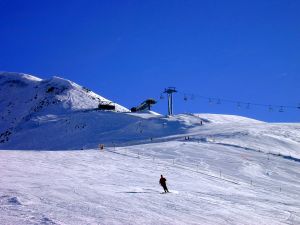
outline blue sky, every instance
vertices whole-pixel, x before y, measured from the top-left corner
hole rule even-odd
[[[229,1],[217,0],[204,1],[181,0],[149,1],[127,0],[98,1],[94,0],[74,1],[31,1],[0,0],[0,71],[12,71],[28,73],[45,79],[55,75],[72,80],[88,88],[129,108],[150,97],[158,99],[165,87],[174,86],[180,91],[175,95],[175,113],[188,112],[237,114],[267,121],[300,122],[300,109],[284,109],[284,113],[279,113],[277,107],[270,113],[267,107],[256,107],[250,105],[250,109],[246,109],[245,104],[238,108],[236,103],[209,104],[208,100],[197,96],[206,96],[239,101],[278,105],[298,106],[300,99],[299,93],[300,87],[300,0],[259,0]],[[165,98],[155,106],[154,110],[163,113],[167,113],[167,104]],[[184,102],[184,93],[188,93],[189,100]],[[192,101],[191,94],[195,96]]]

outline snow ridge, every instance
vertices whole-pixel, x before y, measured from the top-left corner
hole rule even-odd
[[[99,102],[105,102],[110,103],[111,101],[101,96],[96,94],[90,90],[71,81],[58,77],[52,77],[51,79],[43,80],[37,77],[28,74],[18,73],[2,72],[0,75],[0,143],[4,143],[9,141],[9,137],[23,126],[24,124],[41,116],[70,114],[78,111],[89,110],[93,110],[97,109]],[[129,110],[119,104],[115,104],[116,108],[115,112],[125,112]]]

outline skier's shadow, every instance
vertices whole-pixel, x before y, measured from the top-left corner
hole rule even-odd
[[[141,191],[130,191],[126,192],[116,192],[119,193],[132,194],[139,194],[148,193],[152,193],[154,192],[149,192],[143,191],[145,192]]]

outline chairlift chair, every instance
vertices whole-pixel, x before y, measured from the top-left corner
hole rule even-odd
[[[284,109],[282,105],[279,110],[279,112],[284,112]]]
[[[273,107],[271,106],[268,107],[269,112],[272,112],[273,111]]]

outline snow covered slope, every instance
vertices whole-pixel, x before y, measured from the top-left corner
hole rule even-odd
[[[54,77],[46,81],[30,75],[19,73],[9,73],[5,72],[0,74],[0,143],[4,143],[9,142],[10,138],[16,134],[20,130],[30,122],[35,121],[39,118],[51,117],[51,115],[55,115],[55,116],[96,109],[100,101],[109,102],[110,101],[75,83],[58,77]],[[126,112],[128,110],[122,106],[115,104],[117,112]],[[51,129],[47,132],[51,133]]]
[[[15,73],[0,73],[0,149],[57,150],[95,148],[100,144],[120,146],[160,141],[181,140],[188,134],[196,141],[217,143],[221,145],[231,145],[249,149],[299,158],[300,124],[271,124],[239,116],[204,114],[183,114],[168,118],[152,112],[146,113],[129,113],[127,109],[117,104],[115,112],[95,110],[100,101],[110,101],[68,80],[56,77],[47,80],[43,80],[30,75]]]
[[[300,223],[300,177],[299,162],[281,157],[234,147],[185,140],[187,141],[169,141],[124,147],[106,148],[102,151],[98,150],[72,151],[0,151],[0,174],[1,178],[0,193],[0,224],[86,224],[119,225],[139,224],[148,225],[156,224],[161,225],[193,225],[200,224],[213,225],[217,224],[244,225],[273,225],[292,224],[296,225]],[[161,173],[166,177],[168,186],[172,193],[161,195],[162,188],[157,184]]]
[[[44,80],[28,75],[7,73],[0,76],[0,123],[1,133],[0,142],[0,224],[101,224],[105,225],[134,224],[184,225],[189,224],[266,224],[300,224],[300,124],[280,124],[268,123],[234,115],[198,114],[182,114],[171,117],[166,117],[153,112],[131,113],[124,107],[117,105],[117,112],[95,110],[99,101],[105,99],[69,81],[59,78]],[[164,195],[159,194],[162,190],[158,183],[160,174],[166,175],[171,193]],[[98,144],[105,144],[104,150],[98,150]]]

